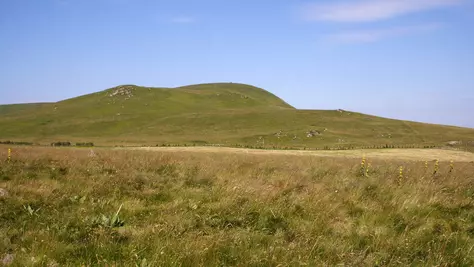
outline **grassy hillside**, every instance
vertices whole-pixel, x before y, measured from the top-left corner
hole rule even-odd
[[[25,140],[37,142],[46,142],[62,140],[75,141],[91,141],[102,144],[143,144],[152,145],[166,143],[197,143],[222,144],[226,145],[241,144],[273,146],[321,147],[326,145],[333,146],[399,144],[436,144],[454,140],[474,140],[474,129],[426,124],[393,120],[346,111],[297,110],[274,95],[262,89],[242,84],[205,84],[173,88],[150,88],[127,85],[54,103],[10,105],[0,106],[0,140]],[[314,136],[308,137],[310,130]]]

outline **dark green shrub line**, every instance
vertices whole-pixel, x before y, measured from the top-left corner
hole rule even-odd
[[[440,147],[433,144],[406,144],[402,145],[390,144],[381,145],[361,146],[352,145],[334,146],[325,145],[324,147],[309,147],[305,146],[303,147],[283,146],[267,145],[269,146],[243,144],[223,145],[218,144],[214,145],[210,144],[198,144],[198,146],[215,147],[220,147],[243,148],[249,149],[270,150],[311,150],[315,151],[322,150],[345,150],[368,149],[428,149]],[[156,147],[187,147],[196,146],[196,143],[188,144],[164,144],[157,144]],[[145,144],[141,147],[147,147]]]
[[[0,141],[0,144],[13,145],[35,145],[31,142],[19,141],[11,141],[7,140],[9,141]]]
[[[70,142],[54,142],[50,144],[52,145],[51,146],[57,147],[60,146],[64,146],[68,147],[72,145]]]

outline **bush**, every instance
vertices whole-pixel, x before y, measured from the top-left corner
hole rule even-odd
[[[29,142],[18,141],[20,142],[11,141],[7,140],[9,141],[0,141],[0,144],[13,145],[33,145],[33,143]]]
[[[55,146],[53,147],[60,146],[67,146],[65,147],[71,146],[71,143],[69,142],[54,142],[50,144],[52,145],[50,146]]]

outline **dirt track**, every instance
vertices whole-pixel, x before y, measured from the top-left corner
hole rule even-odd
[[[365,155],[368,157],[384,159],[393,159],[416,160],[428,161],[433,160],[448,161],[452,160],[458,162],[474,162],[474,153],[453,150],[433,149],[388,149],[366,150],[325,151],[272,150],[263,150],[236,148],[218,147],[145,147],[143,148],[133,148],[131,149],[165,152],[191,152],[214,153],[238,153],[245,154],[268,155],[293,155],[312,156],[335,157],[340,157],[359,158]]]

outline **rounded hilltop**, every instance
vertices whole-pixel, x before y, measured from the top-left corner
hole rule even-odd
[[[172,88],[162,87],[147,87],[128,84],[114,87],[98,93],[100,96],[105,91],[105,95],[111,98],[131,100],[135,98],[153,102],[153,99],[167,99],[171,104],[188,106],[190,105],[194,107],[200,104],[209,109],[220,108],[289,108],[294,109],[293,107],[275,95],[261,88],[250,85],[238,83],[203,83]],[[147,99],[142,99],[145,95]]]
[[[280,107],[285,108],[293,108],[293,107],[280,98],[273,94],[268,91],[261,88],[246,84],[236,83],[205,83],[203,84],[198,84],[185,86],[174,88],[174,90],[181,90],[186,92],[212,95],[221,96],[227,94],[237,96],[243,99],[251,99],[259,102],[264,105]]]

